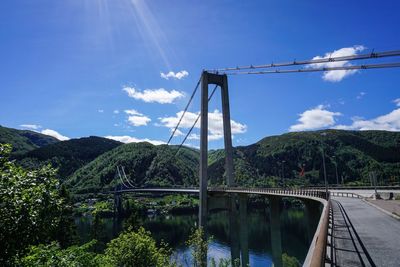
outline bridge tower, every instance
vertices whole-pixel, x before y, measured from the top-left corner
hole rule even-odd
[[[206,224],[207,214],[207,196],[208,174],[207,170],[208,166],[208,103],[209,99],[208,92],[208,85],[213,84],[221,88],[223,122],[224,142],[226,160],[226,172],[227,178],[226,185],[230,187],[234,186],[233,163],[232,141],[231,132],[230,109],[229,104],[228,83],[226,74],[222,75],[218,74],[210,73],[203,71],[201,79],[201,106],[200,141],[200,181],[199,183],[200,187],[199,226],[203,228]]]
[[[114,218],[119,216],[122,212],[122,200],[121,193],[119,192],[121,189],[121,185],[116,185],[114,191]]]

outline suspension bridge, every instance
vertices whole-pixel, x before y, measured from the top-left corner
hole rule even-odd
[[[201,100],[199,114],[175,153],[177,155],[200,119],[200,145],[199,188],[135,188],[126,176],[124,168],[118,168],[121,187],[114,191],[116,204],[123,193],[176,193],[195,194],[199,196],[199,227],[207,229],[207,214],[214,209],[225,209],[229,211],[231,239],[232,243],[231,252],[232,259],[240,258],[242,266],[249,265],[248,245],[246,239],[246,196],[250,194],[264,195],[269,199],[270,207],[273,257],[275,266],[282,266],[281,236],[279,225],[280,203],[282,197],[292,197],[300,199],[305,205],[310,218],[319,218],[315,227],[316,231],[312,237],[309,250],[303,266],[395,266],[395,260],[400,252],[395,242],[400,240],[400,223],[382,212],[378,212],[372,207],[362,201],[362,191],[347,190],[329,190],[324,170],[325,188],[284,189],[280,188],[241,188],[236,185],[234,176],[233,155],[228,84],[228,75],[256,75],[319,72],[346,70],[364,70],[400,67],[400,62],[376,62],[382,59],[400,56],[400,50],[396,50],[337,57],[327,57],[318,59],[277,63],[272,63],[264,65],[253,65],[204,70],[201,75],[177,124],[166,143],[170,144],[199,88]],[[208,105],[218,87],[221,91],[226,181],[226,187],[208,187]],[[357,60],[374,61],[370,64],[333,66],[325,65],[329,63],[353,61]],[[364,209],[363,221],[355,220],[352,214],[357,214],[358,209]],[[377,220],[382,222],[380,231],[374,231]],[[383,229],[388,229],[393,235],[382,235]],[[215,86],[209,95],[209,85]],[[395,192],[400,193],[397,187]],[[357,231],[362,228],[362,233]]]

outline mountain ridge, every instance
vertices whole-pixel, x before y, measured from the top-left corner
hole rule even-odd
[[[77,170],[102,154],[122,144],[121,142],[101,137],[91,136],[90,137],[86,137],[62,141],[35,149],[17,157],[18,162],[23,166],[28,168],[33,169],[46,164],[51,164],[53,167],[58,169],[59,180],[63,181],[71,175]]]
[[[373,131],[321,130],[320,131],[292,132],[263,138],[251,145],[234,147],[234,166],[236,183],[240,186],[299,186],[322,185],[324,181],[322,163],[322,148],[324,153],[329,184],[336,184],[338,180],[347,184],[368,184],[370,171],[375,171],[378,175],[378,180],[383,184],[400,183],[400,132]],[[116,172],[116,166],[124,166],[127,176],[135,186],[194,186],[198,185],[199,150],[187,147],[183,147],[175,158],[177,146],[162,145],[156,146],[146,142],[125,144],[101,137],[87,137],[59,142],[29,151],[16,157],[21,165],[33,167],[48,163],[59,168],[60,178],[75,193],[93,193],[112,188],[120,182]],[[209,185],[224,185],[225,169],[224,149],[209,150],[208,164],[209,168]],[[304,167],[304,176],[299,175]],[[336,178],[336,165],[339,173]]]
[[[59,142],[59,140],[53,137],[33,131],[27,130],[22,130],[11,128],[5,127],[0,125],[0,143],[7,143],[13,145],[12,156],[23,154],[27,152],[47,145],[52,144]]]

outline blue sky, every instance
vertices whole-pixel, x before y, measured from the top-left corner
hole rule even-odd
[[[94,135],[107,136],[124,141],[150,140],[155,143],[167,141],[178,114],[182,111],[203,69],[308,59],[334,52],[338,55],[400,49],[400,1],[393,1],[211,1],[65,0],[61,1],[43,0],[14,0],[0,2],[0,100],[0,125],[22,129],[32,129],[64,139]],[[229,82],[234,145],[245,145],[253,143],[264,137],[292,131],[331,128],[363,130],[368,129],[400,130],[400,69],[380,69],[332,74],[317,73],[229,76]],[[220,127],[220,94],[216,93],[210,105],[210,148],[222,147]],[[180,130],[184,134],[199,110],[200,101],[197,95]],[[186,144],[198,147],[197,129]],[[182,136],[176,136],[171,143],[180,143]]]

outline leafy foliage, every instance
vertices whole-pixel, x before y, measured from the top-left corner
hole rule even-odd
[[[109,242],[104,253],[97,254],[92,250],[97,241],[94,240],[81,246],[71,246],[63,250],[57,243],[53,242],[47,245],[42,244],[35,246],[31,246],[26,254],[17,260],[17,265],[22,267],[35,266],[48,266],[67,267],[71,266],[100,267],[128,266],[145,267],[151,266],[158,267],[176,266],[170,259],[171,252],[164,243],[157,247],[155,240],[151,237],[150,232],[145,231],[144,228],[140,228],[136,231],[128,230]]]
[[[104,262],[101,256],[96,258],[96,254],[90,251],[91,247],[95,244],[95,241],[92,241],[81,246],[72,246],[66,249],[62,249],[55,241],[47,245],[42,244],[35,246],[30,247],[29,252],[25,256],[18,260],[17,265],[23,267],[40,266],[75,267],[82,266],[89,267],[102,266],[98,263],[102,263]]]
[[[0,252],[0,265],[10,265],[14,256],[24,251],[28,245],[55,240],[59,236],[68,235],[72,236],[71,229],[64,225],[69,222],[64,217],[68,212],[65,208],[65,199],[61,197],[58,188],[58,181],[55,177],[55,171],[48,166],[46,166],[34,171],[27,171],[17,166],[8,159],[11,149],[10,145],[0,145],[0,238],[1,249]],[[63,239],[64,243],[68,243],[68,239]]]
[[[301,266],[300,262],[298,261],[296,257],[289,256],[288,254],[284,253],[282,255],[282,263],[284,267],[297,267]]]
[[[107,248],[105,251],[105,259],[114,266],[163,266],[172,266],[169,259],[171,252],[165,245],[161,244],[161,247],[157,247],[155,242],[150,233],[146,231],[141,227],[137,232],[129,231],[121,234],[115,239],[108,243]]]
[[[38,148],[18,157],[19,163],[24,167],[35,169],[41,166],[49,164],[58,169],[58,173],[59,177],[62,181],[74,173],[78,169],[93,160],[100,155],[120,145],[120,142],[100,137],[89,137],[64,141]]]
[[[199,228],[195,229],[187,242],[187,245],[192,249],[193,266],[206,266],[207,264],[207,256],[208,246],[211,240],[206,238],[204,230],[202,228]]]
[[[35,149],[41,147],[59,142],[59,140],[53,137],[35,132],[27,130],[19,130],[0,126],[0,143],[4,143],[11,144],[13,148],[12,155],[19,155]]]

